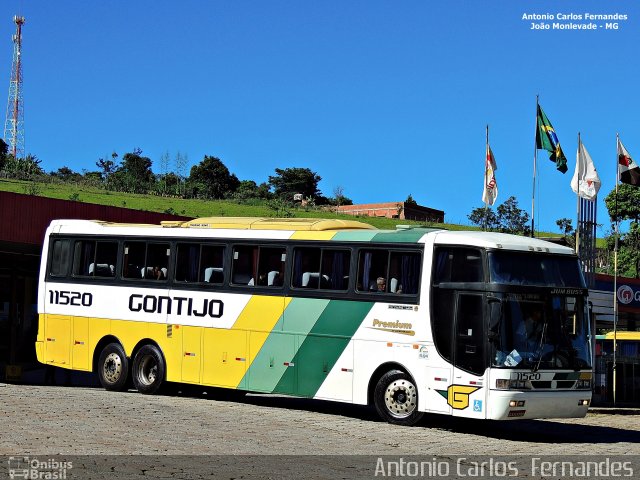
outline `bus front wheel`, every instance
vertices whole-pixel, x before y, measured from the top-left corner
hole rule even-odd
[[[374,404],[377,412],[382,419],[393,424],[409,426],[417,423],[422,417],[424,413],[417,410],[418,402],[418,395],[417,388],[410,376],[401,370],[390,370],[381,377],[377,383],[374,392]]]
[[[109,343],[101,352],[98,362],[98,374],[101,385],[107,390],[116,391],[120,391],[125,389],[129,370],[129,363],[123,348],[119,343]]]
[[[144,345],[136,354],[133,361],[132,370],[132,377],[135,388],[141,393],[146,394],[152,394],[158,391],[164,381],[165,373],[165,364],[161,351],[154,345]]]

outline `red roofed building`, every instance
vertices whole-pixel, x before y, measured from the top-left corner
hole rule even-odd
[[[440,223],[444,223],[444,211],[438,210],[412,203],[402,202],[386,202],[382,203],[378,203],[351,205],[344,205],[337,208],[338,212],[356,216],[382,217],[411,220],[422,222]]]

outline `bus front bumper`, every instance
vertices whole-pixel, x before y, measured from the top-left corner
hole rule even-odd
[[[490,390],[489,407],[486,418],[497,420],[528,419],[545,418],[578,418],[586,416],[591,400],[591,390],[583,390],[535,391]]]

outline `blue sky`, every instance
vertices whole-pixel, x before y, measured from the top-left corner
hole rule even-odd
[[[513,194],[526,212],[531,211],[536,94],[557,133],[569,161],[569,171],[563,176],[540,150],[536,199],[536,226],[554,232],[556,218],[575,218],[576,199],[569,185],[574,168],[578,131],[593,159],[603,182],[598,209],[601,236],[610,226],[602,198],[615,186],[615,136],[617,131],[634,159],[640,161],[639,82],[640,6],[636,0],[516,0],[378,1],[118,0],[107,2],[72,0],[5,0],[0,7],[0,80],[9,88],[14,13],[24,14],[23,50],[26,151],[36,155],[47,172],[65,166],[77,171],[96,170],[95,161],[116,151],[121,155],[139,146],[154,162],[154,171],[159,174],[161,154],[187,154],[190,167],[207,155],[218,156],[238,178],[265,182],[276,168],[307,167],[321,175],[320,190],[329,197],[338,185],[356,203],[405,200],[410,193],[420,204],[444,210],[447,222],[468,223],[467,214],[482,203],[486,124],[490,124],[490,141],[498,166],[499,204]],[[627,14],[618,30],[532,30],[523,13]]]

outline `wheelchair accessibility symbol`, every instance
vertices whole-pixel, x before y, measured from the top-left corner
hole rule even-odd
[[[482,412],[482,400],[474,400],[473,405],[473,411],[476,412]]]

